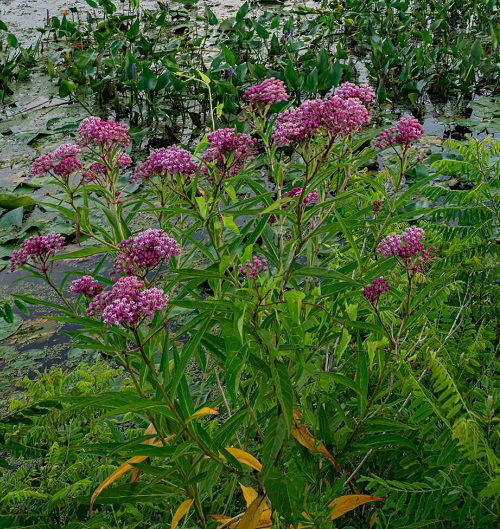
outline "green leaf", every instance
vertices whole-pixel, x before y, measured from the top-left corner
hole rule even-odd
[[[293,419],[294,394],[291,380],[288,371],[288,369],[285,364],[276,362],[272,367],[272,371],[276,389],[277,397],[281,407],[285,421],[286,427],[288,434],[291,430]]]
[[[238,10],[235,17],[237,22],[240,22],[245,18],[249,11],[249,6],[248,2],[244,2]]]
[[[18,208],[9,211],[0,218],[0,227],[9,227],[14,226],[21,227],[23,218],[24,209],[22,206]]]
[[[30,208],[34,206],[36,203],[31,197],[27,196],[18,196],[12,193],[6,192],[0,192],[0,207],[9,210],[18,209],[16,208],[25,207]]]
[[[13,48],[18,48],[19,44],[17,39],[15,35],[11,33],[10,32],[7,36],[7,41],[9,45]]]
[[[110,250],[105,247],[88,247],[77,250],[63,254],[58,254],[51,258],[52,261],[59,260],[74,259],[78,259],[100,254],[106,253]]]
[[[267,427],[266,432],[267,432],[263,442],[263,468],[261,472],[261,479],[265,481],[270,472],[275,461],[283,445],[287,430],[286,426],[286,422],[283,414],[278,414],[276,409]]]

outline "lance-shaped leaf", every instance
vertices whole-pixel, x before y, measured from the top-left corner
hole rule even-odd
[[[194,501],[193,499],[187,499],[181,503],[174,514],[172,521],[171,528],[172,529],[176,529],[177,526],[180,520],[186,515]]]
[[[132,481],[133,482],[137,481],[139,475],[132,465],[140,463],[146,460],[149,456],[145,455],[139,455],[131,458],[122,464],[95,489],[90,499],[89,512],[92,513],[95,501],[99,494],[106,488],[128,472],[133,470]],[[155,446],[161,446],[163,443],[155,438],[151,438],[143,443],[144,444]],[[156,430],[153,425],[149,425],[143,434],[148,435],[156,434]],[[172,436],[166,439],[169,440]]]
[[[211,415],[218,415],[219,413],[217,410],[206,407],[205,407],[198,410],[189,417],[187,421],[188,422],[194,419]]]
[[[328,505],[332,508],[330,518],[334,520],[340,517],[346,513],[360,506],[370,502],[380,502],[385,500],[380,497],[374,497],[367,495],[361,495],[347,495],[336,498]]]
[[[239,483],[241,489],[248,509],[252,503],[253,503],[258,496],[258,492],[251,487],[247,487]],[[266,527],[272,525],[272,509],[266,508],[262,513],[257,527]]]
[[[237,529],[256,529],[259,525],[260,520],[263,513],[267,509],[266,496],[258,496],[250,505],[247,509],[237,526],[236,525]]]
[[[239,462],[246,465],[255,470],[259,472],[262,470],[262,465],[259,460],[247,452],[244,451],[235,447],[226,447],[227,452],[228,452]],[[219,455],[221,459],[225,459],[223,455]]]
[[[291,434],[296,439],[298,443],[305,447],[312,452],[318,452],[323,454],[332,464],[337,471],[341,473],[341,469],[334,457],[329,452],[323,443],[316,440],[305,425],[297,422],[297,419],[302,417],[300,413],[295,408],[294,413],[294,417]]]

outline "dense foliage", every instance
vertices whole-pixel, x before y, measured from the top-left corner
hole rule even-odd
[[[67,375],[55,370],[35,382],[24,381],[28,396],[11,404],[11,412],[2,421],[7,494],[2,502],[4,526],[116,527],[120,526],[253,527],[491,527],[495,522],[498,490],[493,376],[497,363],[494,346],[496,232],[499,145],[491,140],[448,141],[446,151],[429,155],[420,142],[423,130],[417,119],[406,116],[374,138],[369,125],[374,96],[371,88],[344,82],[332,96],[290,105],[285,83],[272,78],[244,93],[241,109],[248,132],[216,127],[190,152],[177,145],[155,150],[141,163],[134,164],[126,150],[130,143],[127,125],[90,116],[80,124],[75,140],[39,157],[30,169],[34,175],[49,175],[56,189],[42,206],[56,210],[72,224],[83,248],[64,253],[65,238],[55,233],[27,238],[12,254],[11,267],[47,283],[59,297],[56,303],[31,295],[16,295],[19,310],[42,305],[59,312],[58,320],[72,325],[73,340],[82,350],[96,350],[122,367],[117,374],[100,362]],[[79,272],[55,273],[65,260],[89,258]],[[441,185],[451,177],[455,185]]]
[[[233,16],[221,21],[209,7],[187,0],[144,8],[138,1],[86,0],[90,9],[48,17],[37,41],[26,49],[0,20],[0,101],[8,105],[22,82],[41,67],[56,85],[60,97],[99,114],[62,127],[72,138],[42,151],[28,171],[45,193],[0,192],[0,226],[12,228],[0,249],[12,272],[27,280],[0,305],[0,337],[10,337],[26,318],[45,316],[60,326],[86,361],[69,370],[56,367],[17,382],[22,392],[9,399],[0,418],[0,528],[208,528],[483,529],[496,526],[499,506],[496,330],[500,145],[492,133],[499,130],[500,108],[495,98],[498,39],[494,1],[347,1],[264,9],[244,2]],[[425,137],[421,120],[408,113],[399,119],[381,112],[388,102],[408,106],[420,118],[423,102],[462,96],[473,114],[455,121],[476,135],[437,143]],[[10,342],[0,350],[1,369],[16,357]]]

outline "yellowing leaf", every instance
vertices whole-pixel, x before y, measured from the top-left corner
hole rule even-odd
[[[140,470],[136,468],[135,468],[132,470],[131,483],[133,483],[137,482],[140,476]]]
[[[188,422],[196,418],[198,418],[210,415],[218,415],[219,413],[217,410],[206,407],[205,407],[198,410],[188,418]]]
[[[237,460],[241,463],[246,465],[255,470],[260,472],[262,469],[262,465],[255,457],[248,453],[243,450],[239,449],[235,447],[226,447],[226,450]],[[223,455],[219,456],[224,459]]]
[[[263,513],[267,509],[266,496],[258,496],[250,505],[238,524],[236,529],[257,529]]]
[[[246,506],[249,507],[252,502],[257,498],[258,494],[258,492],[254,489],[250,487],[247,487],[239,483],[241,489],[246,503]]]
[[[334,457],[329,452],[322,442],[318,443],[304,424],[298,422],[294,419],[301,418],[301,413],[294,409],[294,417],[291,434],[300,444],[312,452],[320,452],[329,460],[337,471],[341,473],[341,469]]]
[[[134,456],[123,463],[109,476],[104,480],[101,483],[95,490],[91,497],[89,509],[90,513],[92,513],[95,500],[100,493],[107,487],[122,476],[128,472],[133,469],[132,464],[137,463],[141,463],[149,457],[147,456]]]
[[[102,491],[132,469],[133,471],[131,482],[137,481],[139,477],[140,471],[132,466],[133,464],[137,464],[146,460],[150,456],[134,456],[123,463],[97,487],[91,497],[89,508],[89,512],[92,513],[95,500]],[[152,438],[140,444],[145,444],[155,446],[161,446],[162,442],[157,440],[157,438]],[[156,434],[156,429],[151,423],[143,434],[146,435],[151,435]],[[171,435],[164,440],[167,441],[175,436]]]
[[[180,520],[186,515],[194,501],[193,499],[187,499],[181,503],[174,514],[172,521],[171,528],[172,529],[176,529],[177,526]]]
[[[346,495],[335,499],[328,505],[332,507],[331,514],[331,519],[334,520],[340,517],[346,513],[364,504],[371,502],[380,502],[385,500],[380,497],[374,497],[367,495]]]

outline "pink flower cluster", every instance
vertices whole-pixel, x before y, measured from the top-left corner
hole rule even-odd
[[[81,153],[80,149],[74,144],[67,143],[59,146],[54,153],[45,154],[37,158],[32,165],[31,170],[31,174],[35,176],[42,176],[52,171],[57,175],[66,177],[84,166],[82,164],[78,159]]]
[[[256,150],[255,141],[248,134],[236,132],[234,128],[222,128],[207,135],[209,146],[203,156],[203,160],[208,163],[215,163],[215,166],[223,176],[232,176],[238,173],[248,161],[252,160],[257,151]],[[209,169],[205,166],[201,169],[205,172]]]
[[[371,303],[376,303],[378,300],[381,294],[390,290],[391,288],[388,282],[388,280],[382,277],[380,277],[374,280],[373,280],[371,284],[364,287],[363,292],[365,299]]]
[[[289,100],[285,83],[278,79],[272,77],[257,85],[250,87],[244,94],[242,98],[252,104],[269,105]]]
[[[113,121],[104,121],[97,117],[89,117],[82,121],[78,129],[78,133],[81,139],[78,141],[83,145],[101,145],[107,148],[114,148],[118,146],[124,147],[129,145],[130,141],[128,133],[129,126]]]
[[[98,162],[92,162],[82,173],[83,176],[86,183],[100,182],[101,178],[106,176],[107,172],[106,167],[102,164]]]
[[[314,135],[321,132],[334,136],[341,134],[352,134],[370,121],[370,115],[366,107],[360,99],[356,97],[345,98],[336,95],[329,98],[323,99],[307,100],[295,109],[290,109],[278,115],[274,135],[274,143],[279,146],[288,145],[294,142],[302,143],[307,141]]]
[[[383,257],[388,257],[392,255],[403,260],[403,265],[405,269],[412,273],[421,272],[426,262],[432,259],[430,251],[425,248],[422,240],[425,236],[425,231],[421,228],[414,226],[405,229],[403,233],[399,235],[395,234],[389,235],[380,242],[378,246],[378,253]]]
[[[139,182],[140,178],[148,179],[155,175],[163,176],[167,174],[173,176],[178,173],[182,175],[193,175],[197,170],[197,165],[193,162],[192,154],[176,145],[165,148],[158,149],[152,152],[146,160],[138,166],[134,174],[131,179],[134,182]]]
[[[425,231],[421,228],[414,226],[407,228],[401,235],[393,234],[388,236],[381,241],[378,246],[378,253],[383,257],[388,257],[392,255],[406,259],[416,255],[424,250],[424,245],[421,241],[425,235]]]
[[[162,310],[168,302],[168,298],[161,289],[155,288],[140,290],[145,282],[133,276],[120,278],[112,287],[111,290],[100,293],[90,303],[86,313],[90,316],[102,316],[105,324],[108,328],[112,325],[122,325],[129,328],[134,328],[145,318],[152,319],[156,311]]]
[[[246,260],[245,265],[239,264],[238,267],[239,271],[248,279],[255,279],[260,272],[268,270],[267,261],[265,258],[261,258],[256,255],[254,255],[251,260]]]
[[[364,102],[370,102],[374,99],[375,95],[374,91],[369,85],[365,84],[361,85],[357,85],[349,82],[344,82],[339,86],[335,92],[335,96],[337,96],[343,99],[356,98]]]
[[[71,282],[70,290],[73,295],[84,294],[85,296],[94,297],[101,293],[103,290],[103,286],[90,276],[83,276]]]
[[[423,133],[423,127],[417,119],[412,116],[408,116],[401,119],[393,126],[388,129],[385,129],[374,142],[374,145],[378,148],[383,149],[397,145],[408,146],[419,138]]]
[[[122,273],[130,276],[138,274],[143,275],[158,265],[162,262],[168,263],[171,258],[180,254],[180,247],[176,240],[168,236],[163,230],[151,228],[142,232],[123,241],[118,245],[119,251],[115,260],[113,274],[117,275]]]
[[[55,251],[64,245],[65,239],[60,234],[50,233],[44,236],[35,235],[28,238],[23,242],[18,250],[13,251],[11,258],[10,265],[11,271],[26,264],[31,261],[29,264],[43,271],[48,269],[47,260],[55,254]]]
[[[302,205],[305,206],[318,201],[318,190],[314,188],[314,190],[307,194],[302,201]],[[297,187],[285,193],[285,196],[293,198],[300,198],[303,188]]]

